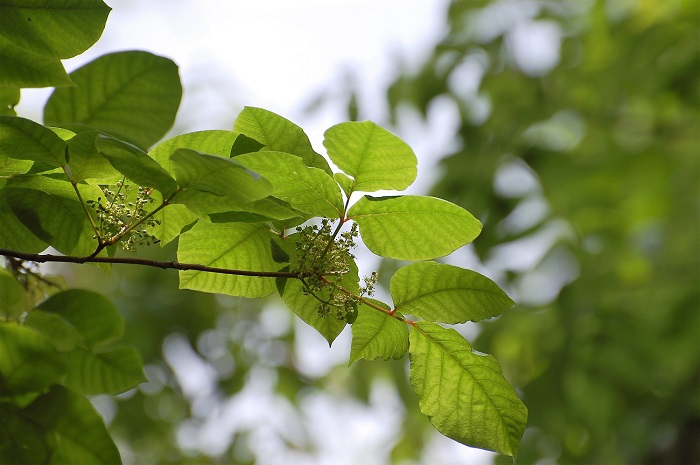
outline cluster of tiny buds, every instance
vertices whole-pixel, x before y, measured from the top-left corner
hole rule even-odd
[[[350,251],[356,247],[355,240],[359,234],[356,223],[352,225],[350,230],[336,235],[332,231],[331,220],[323,219],[320,226],[316,225],[297,227],[298,239],[296,243],[297,254],[299,258],[297,269],[301,274],[304,287],[302,292],[306,295],[311,295],[319,301],[318,310],[319,316],[326,317],[332,314],[338,319],[352,322],[357,314],[358,298],[342,291],[333,284],[340,284],[344,275],[351,270],[350,264],[356,258]],[[364,277],[365,286],[360,289],[360,295],[372,295],[378,279],[377,273],[373,272],[370,277]]]
[[[150,216],[147,207],[156,201],[151,196],[151,188],[139,187],[134,198],[129,201],[131,186],[123,181],[118,181],[113,188],[106,186],[101,186],[104,197],[100,197],[96,200],[86,200],[87,205],[95,212],[96,218],[99,222],[97,226],[100,236],[103,240],[110,241],[125,235],[125,239],[120,241],[124,250],[135,250],[138,245],[151,245],[160,241],[145,229],[130,229],[131,225],[138,224],[147,227],[153,227],[159,225],[160,221]],[[93,238],[98,239],[97,233]]]

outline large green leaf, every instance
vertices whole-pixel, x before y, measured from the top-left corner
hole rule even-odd
[[[0,317],[16,317],[20,315],[24,312],[24,288],[20,285],[15,277],[8,271],[3,268],[0,268]]]
[[[69,289],[53,295],[38,306],[37,310],[60,316],[66,324],[76,329],[89,349],[95,349],[108,346],[121,339],[124,329],[124,321],[120,313],[108,299],[101,294],[92,291],[77,289]]]
[[[527,410],[518,397],[514,389],[504,378],[499,363],[491,356],[473,351],[468,342],[455,329],[447,329],[427,321],[416,322],[410,333],[410,378],[412,387],[419,397],[420,411],[428,416],[432,424],[444,435],[466,445],[494,451],[515,457],[527,420]]]
[[[261,174],[272,183],[274,196],[288,202],[295,208],[313,215],[334,218],[340,218],[344,209],[342,196],[339,187],[333,178],[320,169],[306,166],[299,157],[283,152],[262,151],[238,156],[235,159],[245,166]]]
[[[177,67],[171,60],[141,51],[130,51],[103,55],[70,74],[77,87],[56,89],[49,99],[44,109],[44,122],[48,125],[59,126],[79,132],[91,129],[99,130],[134,143],[143,148],[148,148],[164,136],[173,124],[180,102],[182,91]]]
[[[264,198],[274,191],[269,181],[232,159],[201,153],[191,149],[178,148],[170,157],[171,168],[180,187],[209,193],[219,196],[229,197],[239,202],[250,202]]]
[[[409,344],[409,331],[406,323],[368,306],[362,303],[358,308],[358,317],[352,325],[352,341],[349,361],[349,365],[360,359],[373,360],[379,358],[385,360],[402,358],[408,350]],[[376,301],[372,302],[388,309],[387,305]]]
[[[100,38],[111,9],[102,0],[63,0],[59,2],[50,2],[39,0],[8,0],[0,3],[0,35],[24,50],[37,54],[60,59],[73,57],[85,51]]]
[[[481,232],[481,223],[467,211],[456,205],[438,198],[418,196],[379,197],[363,196],[348,212],[348,216],[359,224],[362,240],[372,252],[381,256],[405,260],[426,260],[446,255],[474,240]]]
[[[49,341],[40,334],[31,329],[15,324],[0,323],[0,387],[0,397],[7,396],[12,396],[41,391],[60,380],[65,371],[65,363],[63,357],[55,349]]]
[[[178,260],[184,263],[195,263],[210,267],[234,270],[255,271],[277,271],[281,266],[272,259],[269,240],[269,230],[265,225],[241,223],[210,223],[200,221],[179,237]],[[214,273],[192,270],[180,271],[180,288],[254,298],[265,296],[275,292],[275,283],[273,278]]]
[[[432,321],[454,324],[481,320],[499,315],[515,304],[496,283],[477,272],[450,265],[431,262],[419,262],[401,268],[392,276],[390,288],[396,310]]]
[[[236,132],[221,130],[206,130],[178,135],[162,142],[149,151],[149,155],[170,172],[172,172],[170,166],[170,157],[177,149],[182,148],[192,149],[204,153],[215,155],[226,158],[230,158],[230,153],[233,145],[239,136]]]
[[[40,425],[44,429],[46,440],[51,451],[51,458],[50,465],[121,465],[121,459],[118,450],[110,436],[100,416],[91,404],[88,399],[62,386],[53,386],[48,393],[41,396],[25,409],[26,415],[36,424]]]
[[[101,135],[96,138],[96,146],[99,151],[110,163],[113,167],[135,183],[144,187],[152,187],[161,192],[167,197],[177,189],[177,184],[170,174],[146,153],[135,146],[108,136]]]
[[[40,239],[33,234],[30,228],[23,223],[12,210],[7,194],[12,189],[0,189],[0,225],[0,248],[2,248],[29,253],[36,253],[46,249],[50,244]]]
[[[0,403],[0,463],[7,464],[43,464],[47,463],[49,452],[41,426],[35,424],[17,406],[6,403]]]
[[[270,111],[253,107],[245,107],[238,116],[234,124],[234,131],[245,135],[264,145],[266,150],[289,153],[301,157],[307,166],[321,169],[331,176],[332,173],[327,161],[321,155],[314,151],[308,137],[301,128],[292,122]]]
[[[383,128],[369,121],[363,122],[345,122],[332,127],[325,132],[324,144],[332,161],[343,171],[355,179],[351,191],[373,192],[381,189],[391,190],[403,190],[413,183],[417,175],[417,159],[412,149],[400,138]]]
[[[0,35],[0,86],[9,86],[19,88],[56,87],[74,85],[59,59],[51,58],[25,51]]]
[[[87,131],[75,135],[67,139],[69,158],[68,168],[74,181],[88,180],[94,183],[107,184],[113,184],[120,179],[123,175],[113,167],[109,161],[98,152],[96,145],[96,139],[99,133],[95,131]]]
[[[19,103],[20,97],[20,88],[15,86],[7,87],[0,86],[0,116],[16,116],[16,112],[14,107]]]
[[[66,162],[66,154],[67,146],[65,142],[51,130],[30,120],[18,117],[0,116],[0,165],[4,165],[4,158],[10,158],[43,162],[55,167],[65,166]]]
[[[84,256],[94,251],[98,242],[93,238],[94,234],[82,204],[78,200],[72,185],[67,181],[44,175],[27,175],[13,178],[8,181],[4,192],[8,206],[25,227],[37,238],[51,245],[64,254]],[[78,188],[83,198],[98,198],[101,194],[100,189],[95,186],[79,184]]]
[[[116,395],[136,386],[140,383],[146,381],[140,355],[133,347],[118,347],[102,352],[94,353],[78,348],[66,354],[67,368],[65,385],[85,395],[92,395],[106,393]]]

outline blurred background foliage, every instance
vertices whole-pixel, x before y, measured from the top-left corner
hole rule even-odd
[[[447,13],[445,35],[419,69],[400,68],[387,93],[388,123],[400,134],[407,130],[406,120],[419,115],[426,123],[446,113],[454,129],[452,151],[418,154],[441,159],[432,193],[467,208],[484,222],[484,231],[474,244],[448,260],[481,271],[499,281],[519,304],[518,309],[480,325],[475,348],[495,355],[530,410],[529,425],[519,451],[518,464],[661,465],[700,463],[700,50],[698,46],[699,7],[696,0],[500,1],[454,0]],[[458,463],[429,457],[436,433],[417,409],[417,401],[408,384],[405,362],[359,362],[348,370],[343,359],[312,363],[326,348],[316,335],[308,334],[277,301],[251,301],[177,290],[176,273],[116,266],[109,274],[86,267],[65,268],[68,282],[106,291],[127,318],[126,341],[141,349],[150,382],[115,399],[94,399],[116,436],[126,464],[341,463],[327,459],[345,447],[368,464]],[[362,117],[365,106],[350,80],[346,90],[349,118]],[[347,411],[381,419],[383,429],[369,431]],[[159,258],[173,257],[173,249],[141,251]],[[387,282],[394,266],[385,262],[382,274]],[[511,463],[504,457],[485,457],[498,463]]]

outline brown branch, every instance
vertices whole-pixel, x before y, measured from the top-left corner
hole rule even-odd
[[[159,261],[146,259],[125,257],[83,257],[43,254],[24,253],[0,248],[0,256],[10,257],[22,260],[40,263],[52,262],[65,263],[75,263],[79,264],[90,263],[124,264],[145,266],[165,269],[190,270],[223,274],[234,275],[258,277],[291,278],[298,278],[299,274],[295,272],[284,272],[238,270],[212,267],[196,264],[181,263],[176,261]]]

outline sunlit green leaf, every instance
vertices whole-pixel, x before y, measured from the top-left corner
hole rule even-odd
[[[43,162],[55,167],[66,165],[66,143],[51,130],[39,124],[25,118],[6,116],[0,116],[0,165],[4,164],[3,159],[10,158]]]
[[[481,320],[499,315],[515,304],[495,282],[476,272],[450,265],[431,262],[421,262],[406,266],[398,270],[391,279],[391,293],[395,307],[399,311],[432,321],[454,324]]]
[[[269,230],[265,225],[241,223],[209,223],[200,221],[189,230],[181,235],[178,250],[178,261],[185,263],[195,263],[210,267],[233,270],[254,271],[277,271],[280,266],[272,259],[269,242]],[[274,279],[254,276],[245,276],[189,270],[180,272],[180,288],[245,297],[261,297],[273,293],[275,289]]]
[[[336,182],[322,170],[306,166],[299,157],[287,153],[267,151],[262,151],[238,156],[235,159],[245,166],[259,173],[271,182],[273,189],[272,194],[276,197],[288,202],[295,208],[313,215],[339,218],[342,214],[343,208],[343,202],[340,190]]]
[[[273,190],[271,183],[255,172],[248,169],[232,159],[201,153],[191,149],[178,148],[170,157],[171,168],[180,187],[209,193],[219,196],[229,197],[240,202],[250,202],[264,198],[271,194]]]
[[[111,9],[102,0],[63,0],[59,2],[49,2],[37,0],[14,0],[0,4],[0,35],[27,51],[44,56],[63,59],[75,56],[85,51],[99,39]]]
[[[334,173],[333,178],[339,185],[345,194],[346,196],[350,196],[353,191],[354,180],[350,178],[344,173]]]
[[[385,360],[402,358],[408,350],[409,342],[408,324],[361,303],[358,308],[358,316],[352,326],[352,341],[349,361],[349,365],[360,359],[373,360],[379,358]],[[375,300],[371,301],[389,310],[387,305]]]
[[[96,145],[96,139],[99,133],[95,131],[87,131],[75,135],[67,140],[69,156],[69,162],[68,166],[72,177],[75,181],[88,180],[105,184],[113,184],[120,179],[123,175],[113,167],[109,161],[98,152]]]
[[[332,173],[328,164],[321,155],[314,151],[308,137],[301,128],[292,122],[270,111],[253,107],[246,107],[238,116],[234,125],[234,131],[245,135],[264,145],[266,150],[289,153],[301,157],[305,165],[321,169],[331,176]]]
[[[83,206],[79,201],[72,185],[67,181],[43,175],[26,175],[8,180],[5,190],[6,201],[11,210],[26,228],[35,236],[65,254],[84,256],[88,255],[95,250],[97,242]],[[81,185],[77,186],[83,198],[98,198],[102,193],[96,186]]]
[[[16,278],[8,271],[0,267],[0,316],[7,317],[16,317],[20,315],[24,312],[24,288],[18,283]]]
[[[370,121],[363,122],[345,122],[332,127],[325,132],[324,144],[332,161],[343,171],[354,178],[352,190],[357,191],[372,192],[383,189],[392,190],[403,190],[413,183],[417,174],[417,159],[411,148],[397,136]]]
[[[148,148],[164,136],[174,122],[182,93],[177,67],[171,60],[141,51],[129,51],[104,55],[71,73],[71,78],[77,87],[56,89],[49,99],[44,109],[44,122],[48,125],[64,127],[79,132],[92,129],[101,131],[137,144],[140,148]]]
[[[240,135],[236,132],[221,130],[207,130],[182,134],[166,140],[160,143],[155,147],[149,151],[149,155],[170,172],[172,172],[170,165],[171,162],[170,157],[177,149],[184,148],[195,150],[203,153],[215,155],[225,158],[229,158],[232,147],[235,142]]]
[[[51,464],[98,465],[122,465],[120,455],[101,418],[87,398],[77,394],[62,386],[53,386],[49,392],[36,399],[30,406],[25,409],[26,414],[36,424],[40,425],[46,433],[46,439],[51,451]]]
[[[65,371],[65,363],[63,358],[43,336],[31,329],[15,324],[0,323],[0,373],[0,397],[11,396],[40,391],[59,381]]]
[[[358,223],[363,241],[371,251],[381,256],[405,260],[421,260],[430,259],[446,255],[474,240],[481,232],[481,223],[467,211],[456,205],[438,198],[418,196],[379,197],[363,196],[348,212],[348,217]]]
[[[111,137],[100,135],[96,140],[96,146],[98,150],[110,163],[116,169],[136,184],[145,187],[152,187],[168,196],[177,190],[177,183],[164,168],[144,152],[135,146]]]
[[[71,86],[73,83],[59,59],[46,57],[41,55],[32,53],[22,49],[4,37],[0,35],[0,86],[5,86],[17,88],[29,88],[48,87]]]
[[[113,394],[118,394],[134,387],[146,380],[144,373],[140,355],[136,350],[130,347],[118,347],[110,350],[93,353],[79,348],[66,354],[67,368],[67,373],[65,385],[85,395],[92,395],[104,393]]]
[[[447,329],[426,320],[415,324],[410,333],[410,378],[413,389],[418,394],[420,410],[442,434],[466,445],[494,451],[507,455],[514,456],[526,425],[527,411],[513,388],[504,378],[499,363],[491,356],[473,351],[467,341],[455,329]]]

